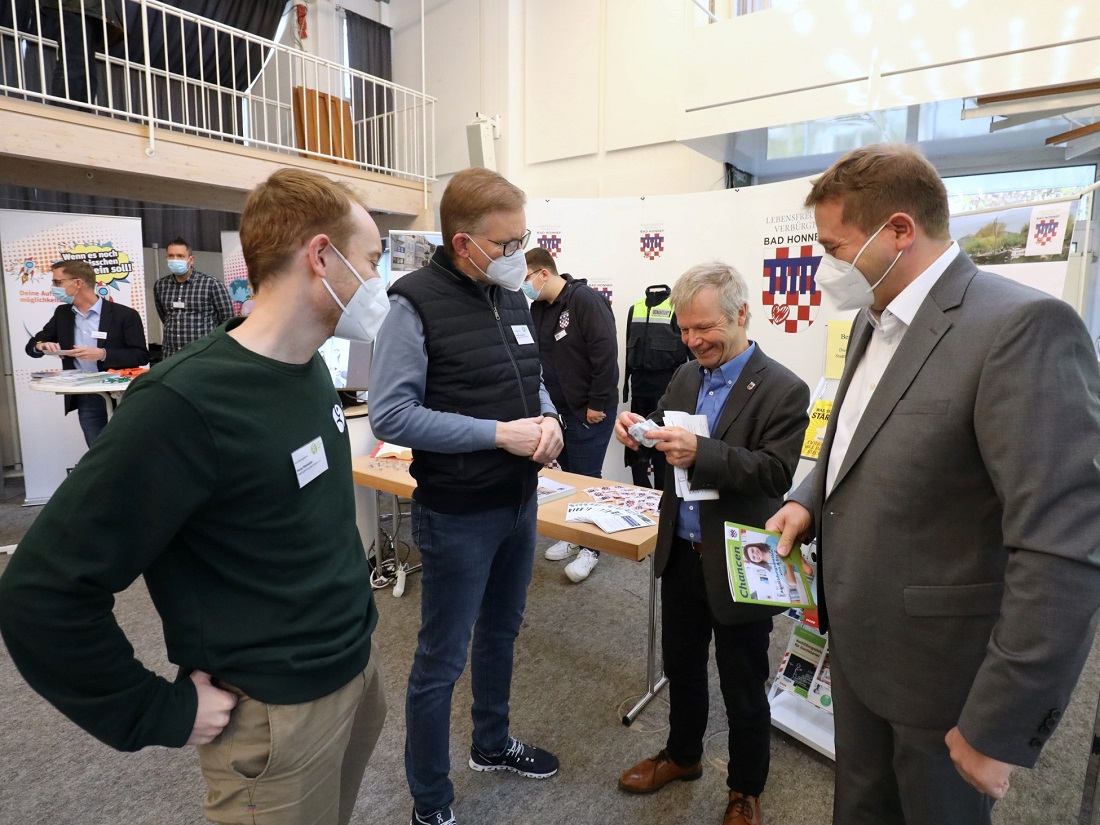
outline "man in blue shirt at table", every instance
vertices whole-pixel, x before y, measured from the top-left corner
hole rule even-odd
[[[52,264],[52,293],[60,304],[45,327],[30,339],[26,347],[27,355],[39,359],[46,353],[68,352],[62,359],[63,369],[93,372],[138,367],[148,363],[149,357],[144,329],[140,315],[131,307],[105,300],[95,291],[96,279],[94,269],[85,260],[62,260]],[[108,421],[106,402],[100,394],[65,395],[65,414],[76,409],[87,446],[91,447]]]

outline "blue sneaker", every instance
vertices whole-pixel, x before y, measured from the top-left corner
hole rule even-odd
[[[513,738],[509,738],[509,745],[504,751],[495,755],[485,754],[476,747],[472,747],[469,767],[477,771],[490,771],[505,770],[514,772],[525,777],[540,779],[548,778],[556,773],[559,767],[559,761],[556,756],[542,749],[519,742]]]
[[[410,825],[456,825],[456,821],[451,807],[447,806],[427,815],[421,815],[414,809],[410,821]]]

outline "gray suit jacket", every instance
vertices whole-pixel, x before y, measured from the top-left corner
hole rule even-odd
[[[700,438],[695,465],[688,471],[693,488],[719,489],[720,499],[699,501],[703,543],[702,563],[708,603],[715,620],[724,626],[766,619],[782,609],[734,603],[730,594],[724,554],[723,525],[726,520],[759,527],[780,507],[792,481],[808,421],[809,390],[804,382],[784,366],[763,354],[758,345],[731,391],[711,438]],[[663,424],[665,409],[695,413],[701,381],[698,363],[691,361],[678,368],[651,419]],[[674,474],[670,467],[666,474],[654,561],[656,576],[664,573],[676,533],[680,500],[676,497]]]
[[[857,426],[830,497],[824,497],[827,466],[840,406],[872,332],[865,311],[853,325],[846,366],[816,470],[791,497],[810,508],[818,538],[823,621],[829,623],[834,657],[862,701],[877,715],[900,724],[947,730],[957,724],[969,743],[988,756],[1030,767],[1059,719],[1091,645],[1100,597],[1100,379],[1095,352],[1084,325],[1067,303],[978,269],[961,252],[922,303]]]

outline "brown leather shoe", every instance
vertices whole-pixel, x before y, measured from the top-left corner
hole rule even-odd
[[[702,775],[702,763],[698,762],[691,766],[683,767],[673,761],[666,750],[663,749],[654,757],[643,760],[622,774],[619,781],[619,787],[628,793],[645,794],[656,792],[674,780],[691,781],[699,779]]]
[[[742,794],[738,792],[729,791],[729,802],[724,816],[723,825],[762,825],[762,816],[759,798]]]

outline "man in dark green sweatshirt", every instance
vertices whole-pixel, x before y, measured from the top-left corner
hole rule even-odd
[[[118,750],[197,745],[208,791],[204,813],[217,823],[347,823],[386,712],[380,669],[370,645],[377,618],[364,551],[355,524],[350,448],[342,407],[316,349],[335,332],[362,340],[372,338],[388,307],[376,267],[382,251],[378,228],[352,192],[314,173],[283,169],[252,192],[242,216],[240,236],[256,297],[255,309],[135,381],[101,437],[58,490],[20,544],[0,582],[0,630],[16,665],[32,687],[78,725]],[[113,595],[127,587],[142,575],[162,620],[168,657],[180,670],[174,683],[142,667],[112,614]]]

